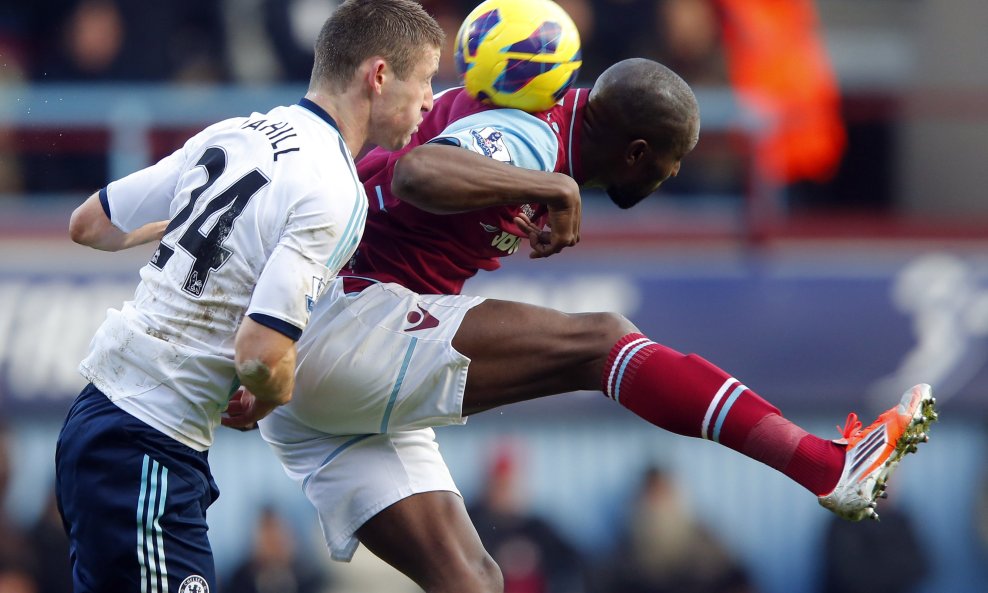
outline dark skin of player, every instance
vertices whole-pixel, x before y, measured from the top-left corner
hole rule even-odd
[[[610,313],[569,314],[533,305],[490,299],[467,312],[452,345],[471,360],[467,379],[463,413],[467,416],[506,404],[580,390],[598,390],[609,352],[618,339],[638,329],[622,316]],[[549,207],[549,231],[544,231],[522,217],[515,220],[528,235],[533,257],[548,257],[579,241],[580,210],[578,186],[566,175],[518,169],[457,147],[426,144],[413,149],[398,162],[392,188],[398,197],[426,210],[440,214],[508,204],[541,202]],[[366,547],[431,593],[487,593],[503,591],[502,575],[480,541],[459,495],[441,491],[418,494],[401,500],[366,522],[356,534]],[[699,121],[697,112],[683,114],[690,121],[673,150],[657,151],[647,137],[639,137],[613,117],[604,92],[589,101],[582,124],[581,158],[587,179],[582,184],[602,187],[624,208],[652,193],[661,182],[678,173],[681,160],[696,143]],[[620,64],[613,77],[638,76],[641,63]],[[609,84],[605,74],[596,84]]]
[[[549,230],[543,230],[523,216],[514,220],[528,235],[533,258],[548,257],[578,243],[581,214],[579,185],[603,188],[617,205],[627,209],[654,192],[662,182],[678,173],[681,159],[697,144],[700,118],[694,100],[682,102],[677,108],[665,107],[664,114],[680,124],[658,128],[627,119],[627,112],[637,113],[664,94],[662,82],[645,83],[656,64],[643,60],[627,60],[611,67],[597,80],[581,121],[581,158],[585,179],[575,180],[566,175],[518,168],[457,147],[429,143],[412,149],[397,162],[391,190],[397,197],[431,213],[446,214],[498,206],[538,203],[547,205]],[[598,389],[611,348],[621,337],[639,330],[623,316],[612,313],[571,314],[527,304],[490,299],[468,311],[452,342],[455,349],[471,360],[465,389],[463,415],[467,416],[501,406],[555,394]],[[355,534],[362,544],[431,593],[497,593],[504,590],[500,570],[483,546],[459,496],[446,490],[416,494],[397,502],[367,521]]]

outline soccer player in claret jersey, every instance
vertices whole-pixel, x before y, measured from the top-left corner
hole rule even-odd
[[[108,314],[79,369],[90,383],[75,401],[62,428],[56,454],[58,504],[69,536],[75,593],[159,591],[207,593],[216,587],[212,555],[207,537],[206,510],[218,495],[207,462],[207,452],[231,394],[241,382],[257,396],[254,414],[261,416],[290,399],[293,390],[297,340],[326,284],[350,258],[362,234],[368,203],[351,158],[368,142],[393,150],[404,146],[433,103],[431,79],[437,69],[444,34],[433,18],[412,0],[352,0],[340,6],[320,33],[309,91],[298,104],[222,121],[193,136],[185,145],[156,164],[109,184],[74,211],[69,226],[74,241],[108,251],[161,239],[149,263],[143,267],[134,299]]]
[[[578,242],[581,211],[578,184],[602,187],[620,208],[629,208],[653,193],[663,181],[674,175],[697,141],[700,123],[697,102],[688,85],[668,68],[646,59],[621,61],[604,72],[590,90],[570,90],[553,109],[536,115],[481,105],[456,88],[440,95],[408,148],[399,152],[372,151],[357,166],[370,200],[367,230],[353,260],[317,305],[309,328],[301,337],[295,399],[260,422],[261,432],[317,509],[332,556],[346,561],[360,542],[429,591],[485,592],[501,590],[500,573],[479,541],[436,446],[432,426],[464,423],[467,416],[502,405],[554,394],[596,389],[652,424],[678,434],[714,440],[786,474],[839,515],[854,520],[875,515],[874,505],[893,466],[925,436],[934,415],[930,386],[918,385],[867,429],[853,416],[839,441],[810,435],[739,380],[695,354],[684,355],[643,336],[629,320],[612,313],[567,314],[536,306],[459,294],[464,281],[481,269],[492,270],[527,237],[534,257],[546,257]],[[251,425],[250,393],[235,396],[224,422],[237,428]]]

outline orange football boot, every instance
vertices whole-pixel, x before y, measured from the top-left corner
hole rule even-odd
[[[876,509],[876,498],[884,497],[887,480],[897,465],[906,454],[915,452],[919,443],[928,441],[928,431],[931,423],[938,419],[931,387],[926,384],[919,384],[906,391],[897,406],[881,414],[876,421],[863,430],[856,414],[849,414],[841,438],[833,441],[846,447],[845,462],[842,474],[833,491],[818,498],[820,504],[844,519],[856,521],[866,518],[879,519]]]

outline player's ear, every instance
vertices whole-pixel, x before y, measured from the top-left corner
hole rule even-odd
[[[635,139],[627,144],[625,152],[625,160],[627,165],[632,166],[640,162],[648,155],[650,148],[647,141],[643,139]]]
[[[383,58],[372,58],[365,63],[365,75],[367,84],[374,94],[381,94],[384,83],[388,76],[389,71],[387,63]]]

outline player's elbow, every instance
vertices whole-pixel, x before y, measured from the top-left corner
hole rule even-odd
[[[296,353],[294,340],[287,336],[247,317],[243,322],[235,340],[234,357],[235,369],[241,384],[254,394],[256,398],[271,404],[281,405],[290,401],[293,387]]]
[[[122,238],[126,235],[114,226],[104,212],[97,196],[94,195],[73,211],[69,221],[69,235],[71,240],[78,244],[105,251],[118,251],[122,246]]]
[[[284,366],[282,361],[277,361],[270,358],[237,355],[235,362],[235,367],[240,383],[259,399],[268,403],[283,405],[291,400],[293,376],[279,371],[279,367]]]
[[[72,241],[78,244],[86,246],[93,246],[95,239],[92,222],[85,209],[81,206],[74,210],[70,218],[69,225],[69,236]]]
[[[413,150],[407,153],[397,160],[394,166],[392,179],[391,190],[394,196],[404,200],[409,196],[413,194],[418,184],[419,176],[422,174],[421,159],[418,159]]]
[[[418,149],[413,149],[398,159],[394,166],[391,187],[391,191],[394,196],[419,208],[432,213],[444,213],[443,209],[432,203],[428,199],[430,192],[428,188],[435,170],[429,164],[429,159],[423,156]]]

